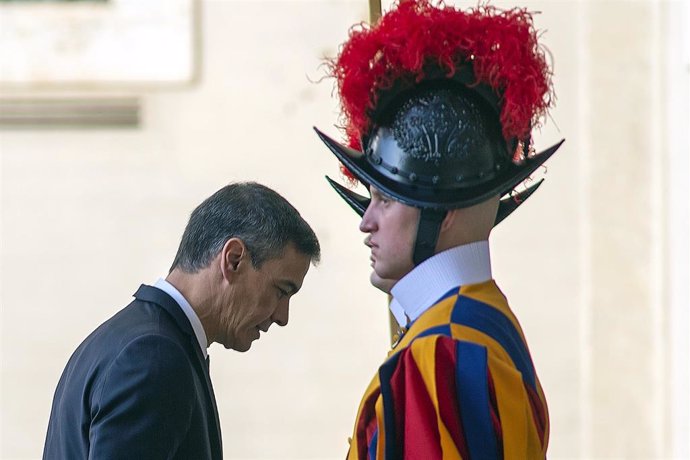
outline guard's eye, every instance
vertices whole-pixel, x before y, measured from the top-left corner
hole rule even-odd
[[[391,201],[389,197],[378,192],[377,192],[373,194],[372,193],[372,198],[376,201],[384,205],[388,205]]]

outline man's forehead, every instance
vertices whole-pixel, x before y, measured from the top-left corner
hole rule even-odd
[[[393,201],[405,207],[417,210],[418,209],[405,203],[401,201],[397,198],[391,195],[385,191],[378,188],[373,185],[369,185],[370,194],[372,197],[381,198],[385,198],[389,200]]]
[[[389,194],[373,185],[369,185],[369,190],[371,195],[374,196],[374,195],[381,196],[392,199],[394,198]]]

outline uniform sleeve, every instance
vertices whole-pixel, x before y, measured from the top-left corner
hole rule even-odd
[[[139,338],[127,345],[117,357],[107,371],[101,388],[95,392],[92,403],[91,426],[83,428],[89,430],[90,447],[89,458],[128,459],[138,458],[155,459],[172,458],[189,428],[195,394],[192,368],[186,353],[179,345],[165,337],[153,335]]]
[[[380,369],[381,396],[376,411],[379,432],[375,455],[376,459],[453,459],[492,460],[503,458],[502,427],[498,412],[495,387],[485,347],[470,342],[458,341],[445,336],[430,336],[415,340],[410,346],[387,361]]]

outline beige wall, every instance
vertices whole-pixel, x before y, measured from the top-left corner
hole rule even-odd
[[[327,188],[323,174],[337,174],[337,165],[311,131],[312,124],[336,135],[337,108],[330,81],[311,83],[322,75],[319,57],[334,54],[349,25],[367,17],[366,1],[234,1],[210,0],[202,3],[202,76],[195,87],[142,93],[143,115],[141,128],[56,131],[1,131],[2,253],[2,458],[39,458],[54,388],[70,353],[92,329],[127,303],[140,283],[150,283],[167,272],[190,210],[204,198],[231,180],[258,180],[280,191],[304,214],[322,240],[323,262],[308,274],[303,291],[294,299],[289,328],[273,329],[245,355],[211,346],[213,377],[228,458],[265,459],[342,459],[361,392],[387,351],[387,317],[384,298],[368,286],[367,254],[353,213]],[[554,59],[557,107],[537,136],[537,146],[545,147],[565,136],[566,146],[548,163],[547,181],[529,203],[496,230],[492,243],[494,274],[523,324],[549,403],[552,426],[550,458],[665,458],[689,454],[688,432],[673,429],[687,422],[687,408],[674,408],[672,389],[689,391],[686,374],[673,389],[669,379],[674,371],[669,300],[672,239],[668,239],[669,145],[666,129],[666,60],[669,39],[664,26],[672,4],[641,0],[629,2],[529,2],[529,7],[543,12],[535,20]]]

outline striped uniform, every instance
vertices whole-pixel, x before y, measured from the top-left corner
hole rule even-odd
[[[417,319],[389,355],[368,387],[359,408],[348,459],[370,460],[498,459],[544,459],[548,442],[549,424],[546,402],[520,326],[495,282],[491,281],[453,288]]]

